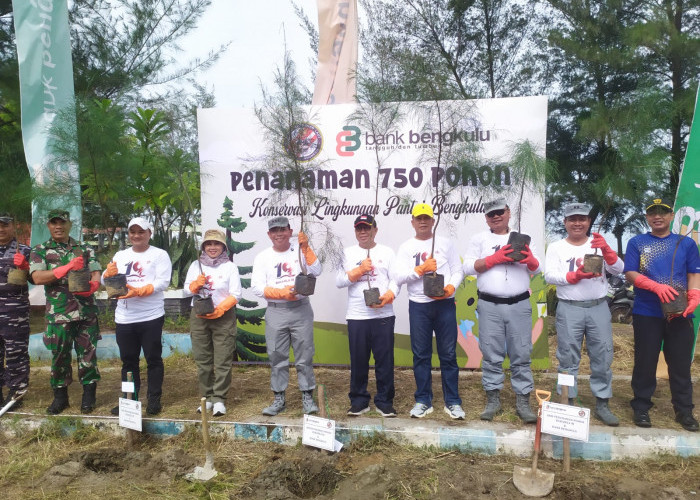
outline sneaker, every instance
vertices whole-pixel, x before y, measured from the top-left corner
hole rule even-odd
[[[652,426],[649,414],[647,410],[634,410],[634,415],[633,420],[635,425],[639,427],[645,428],[649,428]]]
[[[397,415],[396,409],[391,406],[381,407],[377,406],[376,409],[377,411],[381,416],[390,418],[391,417],[396,417]]]
[[[456,405],[445,406],[444,411],[453,419],[465,420],[465,413],[460,405],[456,404]]]
[[[363,407],[359,405],[352,405],[350,409],[348,410],[347,414],[353,416],[357,416],[361,415],[370,411],[369,405],[367,405]]]
[[[223,402],[217,402],[213,404],[213,416],[215,417],[222,416],[226,414],[226,408]]]
[[[306,414],[317,413],[319,412],[319,408],[313,399],[313,390],[307,391],[302,391],[302,400],[303,412]]]
[[[699,430],[700,426],[697,420],[693,416],[691,412],[677,412],[675,418],[676,422],[680,423],[683,428],[688,431],[692,432],[696,432]]]
[[[433,412],[433,407],[422,403],[416,403],[409,413],[412,418],[422,418],[429,414]]]
[[[213,407],[213,403],[208,401],[205,403],[205,407],[207,411],[211,411]],[[196,412],[199,414],[201,414],[202,410],[201,404],[197,409]]]
[[[274,416],[286,409],[286,405],[285,392],[276,392],[272,404],[262,410],[262,414],[266,416]]]

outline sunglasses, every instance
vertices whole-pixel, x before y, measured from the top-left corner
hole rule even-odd
[[[486,217],[491,218],[498,216],[503,216],[505,213],[505,209],[499,209],[490,212],[486,214]]]

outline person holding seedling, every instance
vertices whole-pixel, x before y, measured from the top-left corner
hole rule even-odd
[[[17,397],[11,409],[15,410],[22,406],[21,396],[28,388],[30,369],[30,362],[28,348],[30,329],[29,316],[30,306],[28,293],[27,276],[29,265],[30,247],[19,243],[16,238],[14,216],[4,211],[0,216],[0,257],[2,264],[0,268],[0,408]],[[5,400],[2,389],[3,385],[8,387],[9,392]],[[19,279],[12,279],[19,269]]]
[[[153,228],[150,222],[142,217],[135,217],[128,223],[128,237],[132,247],[117,252],[103,274],[103,280],[121,274],[126,276],[127,293],[119,297],[115,311],[116,337],[122,363],[121,375],[122,381],[127,381],[127,373],[132,372],[136,397],[140,390],[141,381],[139,363],[140,354],[142,349],[147,363],[147,415],[158,415],[162,409],[161,399],[164,374],[164,367],[162,357],[162,330],[165,315],[164,294],[170,283],[172,266],[167,252],[150,244]],[[111,409],[114,415],[119,415],[119,405]]]
[[[242,294],[242,290],[238,268],[229,258],[225,235],[221,230],[211,229],[205,232],[201,248],[202,252],[198,260],[190,265],[185,279],[184,290],[187,295],[195,295],[190,320],[190,327],[193,356],[197,367],[200,396],[207,399],[205,408],[198,407],[198,412],[212,410],[213,416],[222,416],[226,414],[225,404],[231,384],[231,368],[236,345],[236,305]],[[204,305],[198,310],[199,303]]]
[[[395,254],[389,247],[374,242],[378,230],[375,218],[368,214],[362,214],[355,219],[353,224],[358,244],[345,249],[342,267],[336,275],[336,287],[348,289],[347,323],[351,365],[349,398],[351,406],[347,413],[352,416],[358,416],[369,411],[370,394],[367,389],[370,355],[374,355],[377,392],[374,401],[378,413],[385,417],[394,417],[397,413],[393,406],[395,392],[394,381],[394,332],[395,318],[392,303],[399,290],[393,276]],[[377,290],[370,304],[364,292]]]
[[[52,354],[50,383],[55,397],[46,412],[50,414],[60,414],[69,406],[68,387],[72,382],[72,368],[71,349],[75,348],[78,365],[78,375],[83,388],[81,413],[91,413],[96,405],[96,385],[100,378],[97,362],[97,342],[101,338],[97,317],[98,309],[93,296],[100,284],[99,280],[101,267],[88,246],[73,239],[69,234],[72,226],[68,210],[57,209],[48,211],[47,217],[50,239],[31,250],[29,273],[34,285],[43,285],[46,297],[46,315],[47,329],[44,335],[44,343]],[[86,266],[89,270],[88,290],[83,292],[70,292],[68,273],[83,270]]]
[[[628,242],[624,270],[627,281],[634,285],[635,295],[633,309],[634,351],[634,365],[631,384],[634,394],[631,404],[634,412],[634,424],[640,427],[652,427],[649,411],[653,406],[651,398],[656,388],[656,369],[662,345],[665,359],[668,366],[669,381],[676,421],[686,430],[693,432],[699,431],[699,425],[693,414],[691,364],[695,341],[692,322],[693,312],[700,302],[700,257],[697,244],[691,238],[671,232],[670,228],[674,215],[671,203],[658,197],[649,202],[646,208],[646,219],[651,231],[634,237]],[[675,307],[680,299],[686,298],[688,303]]]
[[[293,233],[287,217],[279,216],[268,220],[268,234],[273,246],[258,254],[254,260],[251,281],[251,288],[256,295],[266,299],[267,305],[265,316],[265,333],[267,352],[271,367],[271,389],[274,394],[274,401],[262,411],[263,415],[274,416],[286,409],[286,393],[289,377],[289,348],[293,348],[299,389],[302,394],[302,403],[304,414],[316,413],[320,410],[312,397],[316,384],[313,368],[313,358],[315,351],[313,333],[313,311],[308,297],[297,294],[295,288],[295,278],[302,270],[303,264],[308,275],[317,276],[322,273],[322,265],[309,244],[308,236],[300,231],[297,240],[298,247],[290,241]],[[305,262],[300,264],[300,253]]]
[[[482,384],[487,396],[486,406],[479,418],[491,421],[501,410],[500,394],[505,380],[503,362],[507,353],[510,360],[511,384],[516,397],[516,412],[524,423],[536,423],[537,416],[530,407],[530,394],[535,387],[530,365],[532,348],[532,310],[530,302],[530,277],[540,272],[540,264],[534,248],[527,245],[521,253],[526,257],[517,263],[508,255],[514,252],[508,242],[510,231],[510,209],[503,197],[484,203],[485,218],[489,230],[477,234],[469,241],[463,263],[465,274],[477,276],[478,301],[477,312],[479,323],[479,345],[483,355],[482,370]]]
[[[613,345],[611,315],[606,298],[607,288],[606,272],[616,275],[622,272],[624,263],[598,232],[589,237],[588,232],[591,226],[590,206],[582,203],[570,203],[563,207],[564,221],[567,237],[549,245],[546,253],[545,276],[547,283],[555,285],[558,301],[556,316],[558,371],[578,377],[582,343],[585,336],[591,371],[590,382],[591,391],[596,400],[594,416],[608,426],[619,426],[619,419],[609,410],[608,401],[612,396],[612,375]],[[584,267],[584,259],[595,251],[601,249],[604,267],[589,273]],[[569,391],[569,404],[573,404],[577,391],[577,382]]]
[[[440,365],[445,412],[453,419],[464,419],[465,413],[462,408],[458,388],[459,370],[456,357],[457,327],[455,302],[454,297],[456,288],[462,281],[463,275],[458,253],[449,239],[434,235],[433,230],[435,223],[432,207],[424,202],[413,206],[411,223],[416,235],[402,244],[397,254],[397,270],[396,281],[399,286],[405,283],[408,290],[410,334],[414,374],[416,383],[415,404],[410,412],[411,418],[422,418],[433,412],[432,401],[433,397],[431,376],[432,362],[432,338],[434,332]],[[446,282],[440,296],[427,296],[424,292],[423,276],[436,272],[443,276]]]

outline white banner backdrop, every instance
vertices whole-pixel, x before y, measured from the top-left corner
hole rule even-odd
[[[327,195],[307,211],[312,247],[318,250],[323,238],[314,223],[329,225],[338,241],[345,245],[355,245],[353,222],[356,216],[374,206],[376,184],[380,185],[376,215],[379,230],[376,240],[397,250],[400,244],[413,236],[410,212],[415,203],[430,203],[441,217],[437,233],[452,238],[461,256],[471,235],[486,229],[482,203],[500,194],[507,199],[512,210],[511,229],[517,229],[516,217],[520,191],[519,179],[508,164],[513,146],[526,140],[535,146],[539,155],[545,156],[547,98],[531,97],[448,102],[439,102],[442,127],[434,120],[436,103],[403,103],[398,106],[402,119],[387,130],[371,132],[366,120],[356,119],[358,106],[354,104],[309,107],[310,120],[303,132],[308,138],[309,170],[304,182],[312,182]],[[255,255],[271,245],[267,234],[267,219],[277,215],[287,215],[295,232],[300,228],[293,197],[283,203],[275,203],[270,195],[285,182],[283,174],[262,170],[252,160],[266,153],[263,132],[252,109],[199,109],[198,119],[203,229],[228,226],[231,239],[242,244],[233,260],[240,266],[251,266]],[[326,263],[311,300],[317,324],[342,331],[345,324],[346,291],[335,288],[335,269]],[[473,279],[466,279],[457,294],[458,316],[461,331],[458,358],[472,358],[467,366],[474,366],[477,356],[469,354],[468,342],[478,342],[478,322],[475,316],[475,288]],[[543,188],[526,191],[523,196],[521,230],[530,235],[543,260],[544,256],[544,203]],[[397,334],[409,334],[408,305],[404,288],[394,303]],[[325,356],[317,335],[317,362],[345,362],[342,356]],[[473,158],[469,163],[452,164],[456,150]],[[244,289],[244,297],[264,307],[265,302]],[[436,186],[441,187],[447,197],[436,197]],[[440,168],[436,167],[438,150],[442,152]],[[397,365],[407,360],[397,355]],[[383,162],[378,174],[377,157]]]

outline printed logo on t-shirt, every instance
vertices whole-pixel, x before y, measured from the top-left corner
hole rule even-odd
[[[577,258],[573,257],[565,261],[569,263],[569,272],[573,271],[583,265],[583,258],[581,257]]]
[[[427,259],[429,255],[427,251],[422,253],[417,253],[412,256],[415,258],[415,265],[417,266],[419,265]],[[437,251],[436,254],[437,256]]]
[[[144,277],[143,265],[137,261],[128,262],[126,268],[126,276],[136,276],[140,278]]]
[[[362,274],[364,275],[362,276],[367,276],[376,277],[377,275],[375,271],[375,266],[373,265],[370,271]],[[360,266],[362,262],[363,261],[358,261],[356,264],[356,266]],[[381,264],[381,261],[377,261],[380,262]]]
[[[284,263],[279,263],[274,266],[277,272],[277,278],[285,277],[289,277],[293,276],[293,268],[291,264],[286,262],[282,262]]]

